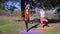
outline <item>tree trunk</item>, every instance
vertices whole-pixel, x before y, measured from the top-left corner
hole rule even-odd
[[[60,12],[58,12],[58,17],[60,21]]]

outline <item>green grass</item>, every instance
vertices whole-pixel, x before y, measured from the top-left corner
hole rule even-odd
[[[17,34],[18,32],[14,29],[16,28],[20,29],[20,26],[17,24],[0,24],[0,31],[6,31],[1,33],[4,34],[11,34],[9,33],[13,34]],[[14,26],[14,28],[11,27]]]
[[[15,21],[7,19],[0,18],[0,30],[11,30],[12,28],[10,27],[15,26],[18,28],[20,28],[18,24],[9,24],[10,23]],[[7,24],[7,23],[8,23],[8,24]]]
[[[0,23],[4,23],[13,22],[12,20],[4,19],[0,19]]]
[[[56,31],[50,30],[46,30],[43,32],[38,34],[60,34],[60,31]]]
[[[51,30],[47,30],[42,33],[40,34],[53,34],[53,31]]]
[[[0,24],[0,30],[6,30],[13,29],[10,27],[15,26],[18,28],[19,28],[21,27],[17,24]]]
[[[13,22],[11,20],[0,18],[0,30],[6,30],[10,29],[11,24],[5,24],[8,23]]]
[[[6,34],[12,33],[11,34],[16,34],[17,32],[14,32],[15,30],[14,29],[15,29],[15,25],[17,29],[25,29],[25,26],[24,23],[21,23],[19,26],[18,24],[6,24],[6,23],[10,23],[13,22],[13,20],[3,19],[3,18],[0,18],[0,29],[1,31],[4,31],[4,30],[9,30],[6,32]],[[46,30],[43,32],[38,34],[60,34],[60,29],[58,29],[54,31],[53,30]],[[13,32],[9,32],[10,30],[14,30]],[[5,34],[5,32],[3,32],[2,34]],[[14,28],[12,28],[12,25]],[[31,24],[30,26],[32,26]],[[20,26],[20,25],[22,25]]]
[[[9,27],[13,25],[10,24],[0,24],[0,30],[9,30],[11,28]]]

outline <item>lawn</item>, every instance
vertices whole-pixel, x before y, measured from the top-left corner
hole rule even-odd
[[[0,18],[0,31],[2,31],[2,33],[0,34],[10,34],[9,30],[10,32],[11,30],[11,34],[16,33],[18,32],[16,30],[20,29],[20,28],[19,24],[13,24],[14,20],[12,20]],[[15,21],[15,23],[16,23],[16,22]],[[11,24],[10,25],[10,23],[11,23]],[[4,33],[4,31],[5,31],[5,32]],[[12,33],[12,31],[13,31],[13,32]]]
[[[9,30],[11,28],[9,27],[13,25],[10,24],[0,24],[0,30]]]
[[[0,18],[0,30],[6,30],[10,29],[11,24],[6,24],[9,22],[11,22],[11,20],[5,19]]]
[[[39,34],[60,34],[60,31],[55,31],[51,30],[47,30],[42,33]]]
[[[19,19],[11,20],[11,19],[10,20],[6,18],[5,20],[4,18],[0,18],[0,31],[2,31],[2,34],[19,34],[19,32],[21,29],[24,29],[25,30],[25,23],[24,22],[17,22],[17,21],[14,21]],[[55,27],[56,29],[53,30],[46,30],[43,32],[38,34],[60,34],[60,28],[59,27],[60,27],[60,23],[56,23],[56,24],[49,24]],[[34,24],[32,25],[32,24],[29,24],[29,27],[33,26],[33,25],[36,25]],[[13,23],[13,22],[15,22]],[[16,23],[14,24],[14,23]],[[11,23],[11,24],[10,23]]]

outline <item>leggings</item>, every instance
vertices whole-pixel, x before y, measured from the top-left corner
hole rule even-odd
[[[28,31],[28,26],[29,20],[25,20],[25,22],[27,33]]]
[[[40,19],[41,23],[41,27],[43,27],[43,22],[47,22],[49,21],[45,18],[43,17],[41,18]]]

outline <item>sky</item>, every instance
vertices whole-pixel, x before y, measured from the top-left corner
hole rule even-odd
[[[21,8],[21,0],[20,2],[16,2],[8,1],[3,4],[5,4],[5,8],[11,9],[10,8],[12,7],[10,6],[15,6],[17,8]]]

